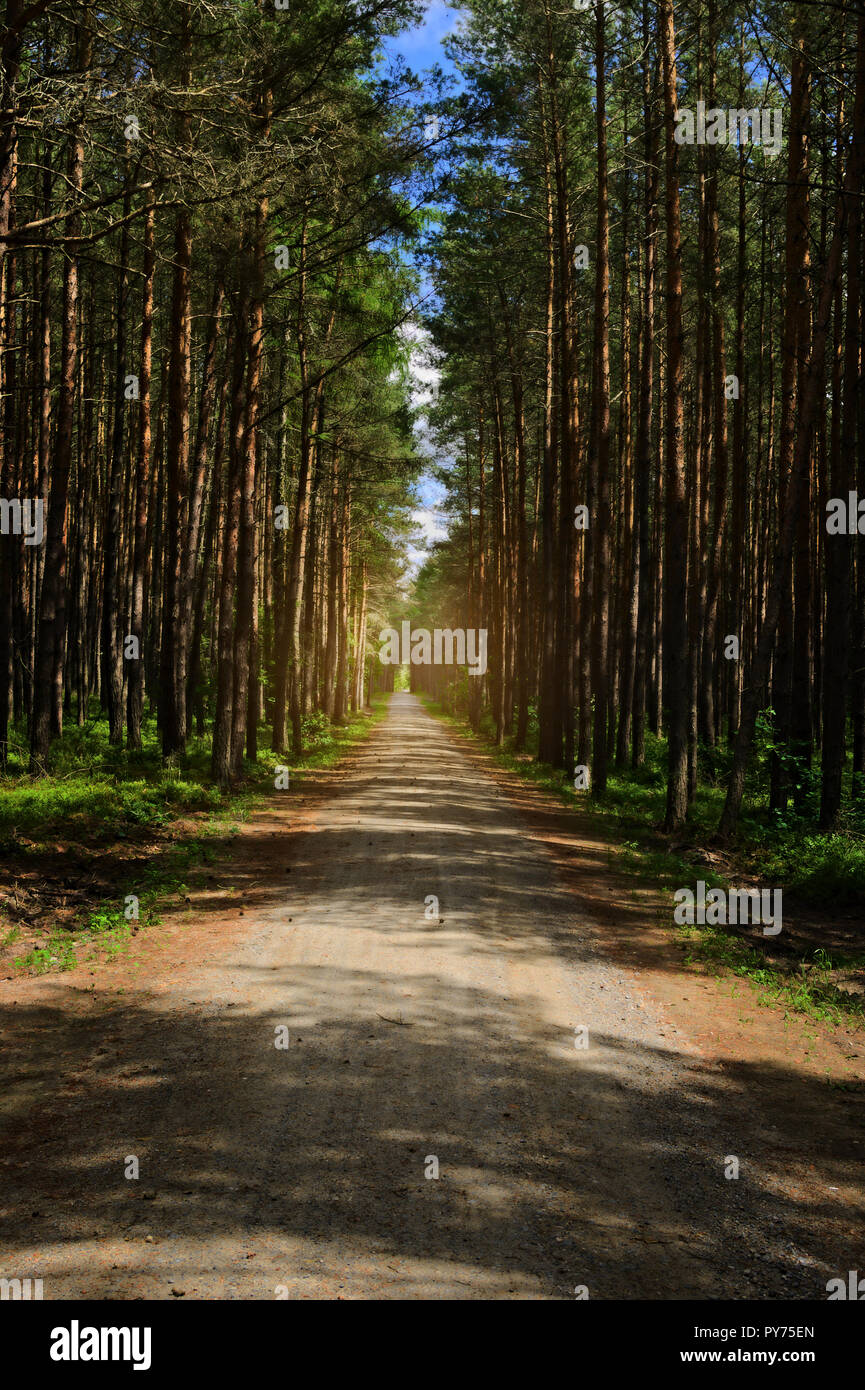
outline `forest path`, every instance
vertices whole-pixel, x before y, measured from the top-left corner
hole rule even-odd
[[[267,836],[271,862],[264,895],[236,933],[160,982],[158,953],[145,986],[109,1000],[74,978],[5,982],[1,995],[11,1067],[3,1093],[1,1275],[43,1277],[46,1298],[483,1297],[569,1298],[582,1285],[591,1297],[825,1297],[825,1278],[858,1266],[829,1219],[841,1170],[828,1158],[820,1174],[821,1231],[810,1231],[812,1203],[753,1152],[760,1115],[747,1139],[740,1128],[748,1101],[741,1083],[708,1067],[698,1044],[670,1026],[606,952],[591,901],[564,884],[554,861],[493,777],[411,695],[397,695],[336,790],[316,806],[311,824],[289,837],[253,823],[239,861]],[[726,1155],[739,1155],[741,1180],[725,1179]],[[141,1164],[137,1182],[123,1177],[129,1154]],[[290,1032],[287,1049],[273,1045],[280,1025]],[[430,894],[440,903],[432,921],[423,914]],[[579,1027],[588,1028],[588,1048],[574,1047]]]

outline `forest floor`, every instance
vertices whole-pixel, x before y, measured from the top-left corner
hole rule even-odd
[[[618,869],[600,828],[497,766],[491,756],[431,718],[414,696],[398,694],[367,740],[287,797],[277,793],[234,834],[210,839],[210,862],[189,873],[187,900],[111,960],[0,981],[0,1275],[43,1278],[45,1298],[573,1298],[580,1288],[593,1298],[826,1298],[826,1281],[865,1266],[862,1178],[865,1058],[862,1032],[761,1006],[751,987],[684,963],[665,899]]]

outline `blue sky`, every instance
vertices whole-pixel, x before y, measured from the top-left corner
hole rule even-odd
[[[446,72],[454,72],[453,66],[446,58],[441,45],[442,39],[455,27],[459,12],[442,0],[430,0],[422,23],[392,39],[388,39],[383,46],[387,57],[400,56],[418,74],[438,63]],[[443,538],[447,531],[446,524],[438,509],[446,490],[429,476],[422,475],[418,483],[420,505],[412,514],[418,530],[418,541]],[[429,399],[429,386],[436,381],[439,373],[424,361],[423,341],[418,341],[418,356],[413,365],[413,374],[418,380],[418,388],[414,397],[415,403],[420,404]],[[419,545],[409,545],[410,570],[415,573],[425,554]],[[431,446],[421,418],[418,434],[419,446],[427,452],[431,452]]]
[[[418,71],[438,63],[447,71],[452,72],[454,67],[446,59],[441,46],[441,39],[456,25],[457,11],[441,0],[430,0],[423,23],[393,39],[388,39],[383,47],[388,55],[400,54],[411,67]]]

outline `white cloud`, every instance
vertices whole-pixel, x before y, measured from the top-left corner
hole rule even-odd
[[[441,516],[434,501],[432,505],[424,505],[412,511],[412,520],[416,528],[415,534],[407,546],[407,553],[410,577],[415,576],[427,557],[426,546],[433,542],[445,539],[448,533],[446,519]],[[428,478],[421,478],[421,492],[443,491],[434,481]],[[429,497],[424,497],[423,501],[428,501]]]
[[[446,538],[448,531],[447,519],[439,512],[439,505],[446,497],[446,489],[431,476],[423,474],[418,481],[418,492],[421,505],[412,512],[412,519],[417,531],[407,548],[410,575],[414,577],[426,558],[426,545]],[[422,410],[433,402],[437,394],[441,373],[428,331],[415,321],[407,321],[400,330],[410,347],[411,405]],[[422,414],[415,424],[415,433],[418,446],[423,453],[434,454],[434,447],[428,433],[426,419]]]
[[[444,520],[435,508],[420,508],[412,512],[412,520],[422,534],[424,541],[431,542],[444,539],[447,535],[447,528]]]
[[[424,408],[433,403],[438,392],[441,376],[437,351],[433,348],[429,332],[416,322],[408,321],[399,330],[410,346],[411,405],[415,407]]]

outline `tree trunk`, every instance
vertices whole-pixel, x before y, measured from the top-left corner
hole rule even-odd
[[[82,126],[76,123],[70,136],[67,169],[67,185],[73,210],[66,223],[67,237],[64,265],[59,394],[47,524],[45,530],[45,562],[41,596],[34,680],[33,715],[31,725],[31,770],[42,771],[50,749],[53,733],[62,727],[62,704],[65,649],[67,551],[67,507],[75,423],[78,329],[79,272],[77,239],[81,228],[81,218],[76,206],[83,187],[84,143]],[[76,28],[76,67],[82,75],[89,72],[92,53],[92,33],[86,8]]]
[[[594,555],[594,574],[592,584],[592,681],[594,704],[591,783],[593,795],[601,795],[606,791],[608,759],[607,729],[609,688],[608,653],[610,594],[610,374],[609,332],[610,300],[609,238],[605,71],[606,57],[604,4],[596,5],[596,43],[595,48],[597,159],[597,228],[594,355],[596,372],[593,411],[595,427],[593,442],[597,483],[597,514],[590,513],[590,526],[595,528]],[[588,654],[582,649],[580,662],[585,663]]]
[[[683,825],[688,808],[687,729],[688,702],[687,679],[687,501],[685,493],[684,443],[682,284],[682,252],[679,184],[679,147],[674,137],[677,120],[677,77],[672,0],[661,0],[659,11],[659,44],[662,50],[665,111],[666,160],[666,189],[667,403],[665,477],[664,624],[664,661],[669,698],[668,713],[668,768],[666,828],[671,831]]]
[[[146,209],[144,227],[142,319],[139,371],[139,432],[135,479],[135,506],[130,617],[130,634],[137,640],[138,656],[131,660],[127,693],[127,744],[130,749],[140,749],[143,712],[144,680],[144,644],[145,576],[147,560],[148,500],[150,482],[151,438],[151,396],[155,250],[154,241],[154,209],[151,203]]]

